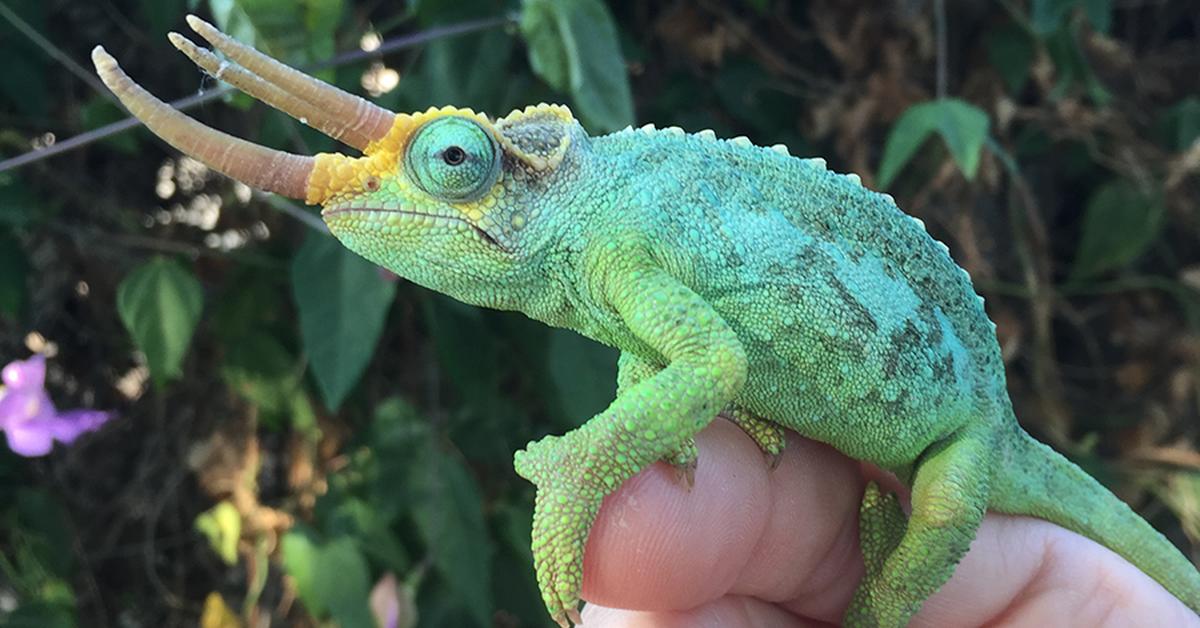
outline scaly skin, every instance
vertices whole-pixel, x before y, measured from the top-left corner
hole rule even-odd
[[[652,127],[589,138],[564,106],[538,105],[496,120],[451,107],[396,117],[390,131],[366,145],[363,158],[319,154],[307,180],[307,201],[324,206],[323,217],[336,237],[351,250],[417,283],[472,304],[520,311],[547,324],[569,328],[621,350],[618,396],[607,409],[566,435],[548,437],[515,454],[516,471],[537,486],[532,545],[542,597],[555,621],[577,620],[585,541],[603,498],[650,463],[665,458],[689,480],[697,460],[693,437],[722,409],[747,431],[771,461],[779,455],[784,427],[890,470],[912,488],[912,514],[906,518],[896,498],[869,486],[861,511],[861,539],[867,573],[846,614],[847,626],[902,626],[949,577],[968,548],[986,509],[1043,517],[1113,548],[1200,613],[1200,574],[1165,538],[1083,471],[1023,432],[1013,416],[994,330],[968,277],[918,222],[899,211],[891,197],[869,191],[852,175],[834,174],[818,159],[794,159],[782,149]],[[110,74],[116,64],[99,52],[97,65]]]

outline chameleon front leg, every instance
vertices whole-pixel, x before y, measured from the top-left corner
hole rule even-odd
[[[882,495],[874,484],[868,486],[860,516],[860,540],[867,574],[854,595],[844,621],[845,626],[898,628],[906,625],[925,600],[947,581],[971,544],[987,506],[994,449],[986,435],[960,432],[930,447],[918,463],[912,489],[912,513],[906,521],[895,495]]]
[[[662,367],[641,358],[630,352],[622,351],[618,359],[617,388],[618,397],[626,390],[660,371]],[[679,449],[664,456],[663,461],[671,465],[676,471],[679,477],[689,488],[694,485],[695,470],[697,465],[698,453],[695,443],[694,438],[686,438]]]
[[[570,619],[577,621],[585,541],[604,497],[649,464],[681,450],[735,396],[746,380],[746,355],[734,332],[701,297],[662,270],[627,254],[615,258],[598,283],[604,299],[619,315],[629,333],[661,355],[668,366],[622,391],[608,408],[582,426],[562,436],[544,438],[515,454],[516,471],[537,486],[532,546],[540,591],[551,615],[562,626]]]

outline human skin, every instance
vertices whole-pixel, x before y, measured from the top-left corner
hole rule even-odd
[[[791,435],[780,465],[772,471],[754,443],[733,424],[719,419],[696,437],[700,455],[694,486],[689,490],[668,465],[658,464],[646,469],[605,500],[585,551],[583,591],[585,627],[816,626],[839,622],[864,571],[857,536],[858,507],[865,481],[882,477],[825,445]],[[1043,625],[1092,627],[1150,625],[1200,627],[1200,619],[1157,583],[1100,544],[1039,519],[989,514],[953,578],[923,605],[912,626]]]

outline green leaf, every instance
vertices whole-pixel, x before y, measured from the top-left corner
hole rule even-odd
[[[1081,24],[1076,22],[1045,37],[1045,49],[1054,64],[1058,78],[1056,85],[1049,94],[1051,100],[1061,99],[1077,84],[1082,84],[1089,98],[1099,105],[1105,105],[1112,100],[1112,96],[1099,80],[1081,49],[1080,38]]]
[[[345,8],[345,0],[209,0],[210,8],[217,26],[235,39],[295,64],[304,64],[329,58],[334,52],[334,34]]]
[[[353,538],[341,537],[323,545],[317,555],[316,567],[315,590],[334,620],[338,622],[341,628],[374,628],[375,624],[369,608],[368,602],[371,586],[367,564]]]
[[[1040,35],[1046,35],[1055,31],[1061,26],[1070,11],[1079,4],[1079,0],[1033,0],[1031,8],[1030,22],[1034,31]]]
[[[199,515],[194,522],[195,528],[207,538],[212,548],[227,565],[236,565],[238,560],[237,546],[241,533],[241,516],[234,505],[226,499]]]
[[[120,318],[145,356],[153,381],[160,386],[181,376],[181,365],[204,305],[201,285],[191,272],[176,261],[159,257],[148,262],[136,269],[122,280],[117,292],[117,307]]]
[[[1172,151],[1185,151],[1200,137],[1200,97],[1190,96],[1178,102],[1165,113],[1158,122],[1155,129],[1160,140]]]
[[[354,539],[363,553],[377,561],[389,570],[399,572],[407,570],[409,566],[408,556],[403,547],[389,528],[384,516],[367,501],[354,497],[346,497],[338,503],[323,522],[324,531],[333,536],[345,536]]]
[[[15,320],[21,316],[28,301],[28,288],[27,281],[30,271],[29,263],[20,242],[15,237],[0,230],[0,317],[7,316]]]
[[[973,179],[978,167],[982,147],[988,131],[989,121],[987,114],[976,106],[961,100],[952,98],[931,101],[914,105],[903,114],[892,129],[886,142],[878,176],[880,188],[887,188],[930,135],[935,132],[941,136],[955,161],[967,179]]]
[[[559,395],[564,412],[576,424],[581,423],[606,408],[615,396],[617,351],[585,338],[571,330],[555,329],[550,332],[547,352],[548,370]]]
[[[1082,0],[1082,4],[1084,13],[1096,31],[1103,33],[1108,33],[1111,27],[1113,7],[1112,6],[1112,0]]]
[[[619,45],[616,28],[611,15],[602,0],[524,0],[519,26],[528,46],[530,64],[536,74],[556,89],[570,94],[581,118],[592,130],[600,132],[612,131],[634,123],[633,105],[627,73]]]
[[[1161,197],[1156,193],[1148,193],[1128,180],[1118,179],[1106,183],[1096,190],[1088,201],[1079,244],[1071,274],[1073,280],[1087,279],[1108,271],[1123,267],[1143,253],[1160,233],[1165,212]]]
[[[421,450],[411,481],[414,488],[414,520],[439,574],[454,590],[461,606],[467,610],[479,626],[491,626],[492,606],[490,582],[490,545],[485,528],[480,494],[473,478],[457,458],[440,451],[432,445]]]
[[[284,569],[293,578],[299,595],[307,610],[316,617],[324,616],[327,612],[344,628],[375,628],[368,605],[370,587],[368,567],[354,540],[348,537],[341,537],[325,543],[319,542],[315,534],[298,526],[284,535],[281,546]]]
[[[985,37],[989,61],[996,69],[1010,92],[1016,94],[1021,91],[1028,78],[1035,51],[1035,42],[1025,30],[1015,25],[1009,24],[990,29]]]
[[[318,617],[324,615],[327,610],[317,590],[318,571],[319,541],[315,533],[310,529],[302,525],[298,525],[286,532],[281,541],[281,557],[284,570],[292,579],[295,584],[298,595],[310,614]]]
[[[344,248],[334,239],[322,234],[310,233],[292,263],[292,288],[299,315],[302,342],[309,358],[312,372],[327,406],[335,411],[360,378],[372,355],[383,330],[385,318],[395,293],[396,285],[380,277],[376,266]]]

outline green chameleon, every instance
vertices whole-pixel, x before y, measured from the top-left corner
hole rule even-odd
[[[830,172],[822,160],[791,157],[785,148],[649,126],[591,138],[563,106],[538,104],[496,120],[453,106],[398,115],[291,69],[189,16],[191,27],[228,58],[224,61],[173,32],[169,39],[204,70],[362,152],[361,158],[325,153],[310,157],[264,148],[205,127],[165,105],[131,81],[100,46],[92,52],[98,74],[131,111],[166,142],[246,184],[323,206],[323,220],[346,247],[410,280],[470,304],[519,311],[548,324],[568,328],[620,350],[617,397],[607,409],[564,436],[548,436],[515,455],[515,470],[538,486],[531,545],[543,600],[556,622],[577,621],[584,545],[603,498],[649,464],[665,459],[690,480],[698,458],[693,437],[721,412],[739,425],[771,459],[782,453],[785,427],[892,472],[912,488],[912,513],[906,518],[896,497],[868,486],[861,508],[860,532],[866,572],[844,620],[854,626],[902,626],[949,577],[966,552],[987,509],[1044,518],[1111,547],[1200,613],[1200,574],[1164,537],[1082,470],[1022,431],[1013,415],[993,326],[968,276],[917,220],[902,213],[890,196],[864,189],[857,176]]]

